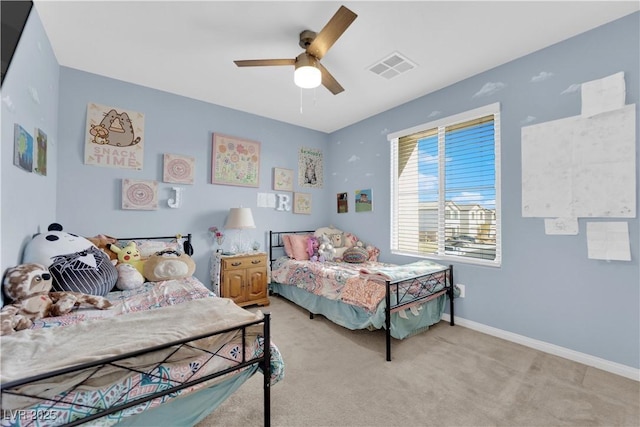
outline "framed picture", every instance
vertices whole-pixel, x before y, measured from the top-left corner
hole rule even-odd
[[[34,167],[34,172],[40,175],[45,176],[47,175],[47,136],[41,129],[37,128],[35,132],[36,137]]]
[[[368,212],[372,211],[372,193],[371,189],[365,189],[361,190],[355,190],[355,212]]]
[[[33,145],[33,138],[23,127],[16,123],[14,126],[14,165],[28,172],[33,172],[33,154],[34,150]]]
[[[345,193],[337,193],[337,213],[347,213],[348,211],[348,193],[344,192]]]
[[[212,145],[212,166],[211,183],[216,184],[255,187],[259,187],[260,146],[259,142],[247,140],[220,134],[214,134]]]
[[[274,167],[273,174],[273,189],[277,191],[286,191],[293,192],[293,170],[276,167]]]
[[[323,188],[323,155],[322,150],[310,148],[302,147],[299,149],[298,164],[298,183],[300,187],[319,188]]]
[[[300,214],[311,214],[312,210],[312,199],[311,194],[307,193],[300,193],[296,192],[294,195],[294,203],[293,212]]]
[[[163,159],[163,181],[169,183],[194,184],[195,159],[193,157],[171,154],[164,154]]]
[[[158,185],[157,181],[147,180],[141,180],[123,179],[122,184],[122,209],[133,210],[156,210],[158,207],[158,200],[157,191]]]
[[[85,148],[84,157],[86,165],[143,170],[145,136],[144,138],[144,113],[93,103],[89,103],[87,107],[87,114],[85,138]]]

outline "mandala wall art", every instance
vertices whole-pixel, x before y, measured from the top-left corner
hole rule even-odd
[[[163,181],[169,183],[194,184],[195,160],[193,157],[172,154],[164,154]]]
[[[259,187],[260,143],[257,142],[219,134],[213,134],[212,161],[212,175],[211,182],[214,184],[232,185],[250,187]]]
[[[122,184],[122,209],[135,210],[156,210],[158,207],[158,198],[157,193],[158,185],[157,181],[149,180],[141,180],[123,179]]]

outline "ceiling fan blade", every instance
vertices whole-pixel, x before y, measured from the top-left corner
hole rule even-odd
[[[295,59],[264,59],[260,60],[237,60],[233,62],[239,67],[264,66],[278,66],[295,65]]]
[[[322,75],[322,84],[330,91],[335,95],[336,95],[344,91],[344,89],[335,79],[323,65],[318,62],[317,65],[321,71]]]
[[[329,21],[317,35],[313,42],[307,47],[306,52],[320,59],[324,56],[331,47],[351,24],[356,19],[357,15],[343,5],[339,9]]]

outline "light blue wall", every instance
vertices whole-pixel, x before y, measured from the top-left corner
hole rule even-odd
[[[332,223],[370,239],[382,249],[382,260],[403,263],[413,259],[390,255],[388,238],[390,225],[389,171],[390,155],[386,134],[495,102],[501,102],[503,260],[501,269],[455,264],[456,283],[466,284],[466,298],[458,300],[456,314],[463,318],[636,368],[640,367],[640,267],[640,228],[638,218],[608,220],[628,222],[631,241],[632,262],[613,261],[609,262],[587,259],[586,218],[579,219],[580,233],[575,236],[545,236],[543,219],[521,217],[521,129],[524,124],[534,124],[581,114],[581,91],[562,94],[570,86],[624,71],[628,104],[639,103],[640,60],[639,23],[640,14],[636,13],[625,18],[496,68],[333,133],[328,148],[328,196],[347,191],[352,204],[354,189],[373,188],[374,211],[370,213],[355,213],[351,204],[348,214],[332,213]],[[488,96],[473,96],[487,83],[502,83],[504,88]],[[532,82],[532,78],[544,72],[553,74],[544,81]],[[435,117],[428,117],[435,111],[441,112]],[[526,123],[528,116],[536,119]]]
[[[21,251],[24,244],[42,225],[46,226],[56,218],[57,147],[59,66],[37,13],[31,13],[9,68],[2,86],[1,173],[1,244],[0,261],[3,269],[21,262]],[[33,173],[29,173],[13,165],[13,153],[14,123],[18,123],[34,137],[36,128],[40,128],[48,137],[48,150],[47,175],[43,176]]]
[[[580,93],[560,94],[570,85],[625,71],[628,104],[639,101],[639,13],[466,80],[329,135],[146,88],[66,68],[58,68],[39,20],[31,18],[24,38],[36,44],[21,43],[15,62],[3,87],[3,99],[9,93],[17,109],[9,115],[2,104],[2,269],[16,263],[24,239],[53,220],[63,223],[67,230],[86,235],[101,233],[116,235],[194,232],[198,278],[208,284],[208,254],[213,245],[205,230],[212,225],[222,225],[229,207],[241,205],[253,208],[257,226],[250,236],[265,245],[264,233],[269,229],[305,229],[332,223],[362,236],[381,248],[383,261],[406,262],[412,259],[389,254],[389,149],[386,134],[432,120],[427,116],[435,110],[443,117],[497,101],[502,103],[502,148],[503,264],[500,269],[456,264],[456,282],[467,284],[467,298],[459,300],[457,316],[639,369],[640,365],[640,269],[638,264],[640,231],[637,217],[628,221],[631,237],[632,262],[605,262],[586,259],[585,220],[581,219],[579,236],[546,236],[541,219],[521,217],[521,179],[520,132],[525,118],[532,115],[537,123],[579,114]],[[145,113],[145,168],[140,171],[83,165],[83,137],[89,101]],[[322,148],[325,155],[324,190],[303,189],[314,197],[313,215],[297,215],[256,207],[257,192],[271,192],[271,169],[275,166],[297,169],[297,149],[301,146]],[[174,210],[166,206],[171,184],[160,184],[160,209],[156,211],[124,211],[120,209],[120,179],[125,178],[161,180],[162,153],[188,154],[197,157],[195,185],[185,186],[184,207]],[[211,133],[216,131],[262,142],[260,189],[209,185]],[[7,148],[15,120],[29,128],[40,125],[53,143],[47,178],[21,172],[12,165],[12,150]],[[375,207],[373,213],[353,213],[353,190],[372,187]],[[335,193],[349,191],[351,213],[335,214]],[[472,98],[487,81],[505,83],[502,90],[490,96]],[[544,71],[554,75],[541,83],[531,83],[531,78]],[[41,104],[35,104],[27,89],[37,86]]]
[[[257,207],[257,193],[272,193],[272,168],[279,167],[297,170],[297,149],[302,146],[324,150],[328,138],[326,134],[152,89],[68,68],[62,66],[60,74],[60,138],[57,191],[58,197],[57,219],[65,228],[86,236],[102,233],[118,237],[139,237],[193,232],[197,278],[209,285],[209,257],[214,244],[206,229],[214,225],[222,228],[230,207],[252,207],[257,229],[245,231],[245,238],[259,241],[263,250],[266,246],[266,234],[269,229],[298,229],[328,222],[329,212],[316,204],[310,216]],[[89,102],[145,113],[144,170],[122,169],[84,165],[84,141],[87,106]],[[261,152],[259,189],[210,184],[212,131],[260,142]],[[183,206],[177,210],[169,208],[166,201],[174,195],[170,188],[176,184],[162,183],[162,160],[164,152],[196,157],[194,185],[183,185]],[[121,210],[121,182],[122,178],[159,180],[160,209],[153,211]],[[294,190],[310,193],[316,201],[322,200],[326,190],[303,188],[295,185]],[[229,244],[235,231],[229,231],[225,244]]]

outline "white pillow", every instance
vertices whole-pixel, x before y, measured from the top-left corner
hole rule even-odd
[[[174,240],[170,241],[154,240],[137,240],[136,243],[142,259],[148,258],[158,252],[168,250],[172,250],[181,253],[183,252],[182,246],[179,241]]]
[[[334,227],[335,226],[330,226],[326,227],[322,227],[315,230],[314,235],[315,237],[319,237],[323,234],[327,234],[328,235],[336,233],[343,233],[343,231]]]

